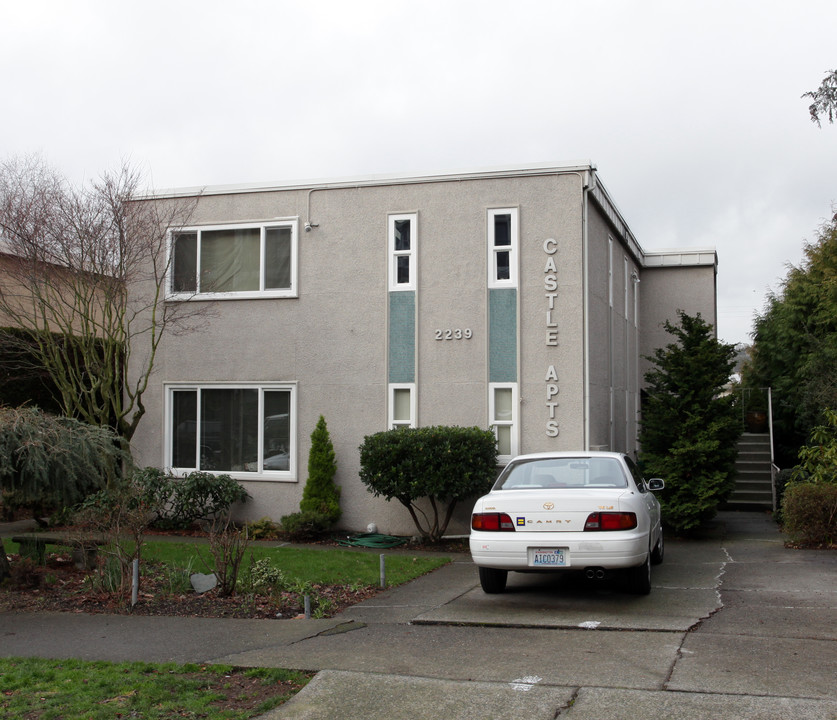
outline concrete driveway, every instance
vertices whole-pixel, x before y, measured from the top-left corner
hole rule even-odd
[[[407,719],[428,718],[502,718],[604,720],[627,718],[764,718],[837,720],[837,553],[787,550],[771,518],[757,513],[722,513],[700,539],[667,542],[665,563],[652,569],[652,593],[645,598],[626,594],[617,586],[536,575],[511,574],[507,593],[487,596],[480,590],[476,569],[467,556],[404,587],[392,589],[329,620],[263,621],[44,614],[0,614],[0,653],[7,655],[218,662],[247,666],[281,666],[318,671],[316,678],[290,702],[265,717],[273,718]]]

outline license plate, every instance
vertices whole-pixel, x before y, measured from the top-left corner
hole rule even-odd
[[[529,565],[533,567],[564,567],[568,565],[569,557],[568,549],[564,548],[529,548],[530,557],[529,560]]]

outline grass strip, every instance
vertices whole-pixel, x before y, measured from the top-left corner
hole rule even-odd
[[[248,549],[241,567],[245,571],[257,560],[267,558],[288,577],[315,584],[358,586],[378,585],[380,578],[380,553],[376,551],[362,551],[332,548],[290,547],[275,547],[251,545]],[[150,540],[143,546],[143,560],[162,562],[174,568],[189,568],[198,572],[208,572],[212,562],[208,545],[204,543],[163,542]],[[412,580],[450,562],[450,558],[441,554],[420,556],[400,553],[384,553],[387,586],[396,586]]]
[[[146,720],[172,720],[185,717],[199,717],[208,720],[245,720],[258,716],[283,703],[301,689],[310,679],[310,674],[282,669],[262,668],[245,670],[229,666],[95,662],[72,660],[49,660],[37,658],[0,658],[0,719],[11,720],[26,718],[33,720],[109,720],[120,717],[140,717]]]

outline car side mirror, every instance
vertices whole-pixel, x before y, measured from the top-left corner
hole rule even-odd
[[[665,483],[663,479],[659,478],[653,478],[647,481],[648,489],[652,491],[656,491],[664,489]]]

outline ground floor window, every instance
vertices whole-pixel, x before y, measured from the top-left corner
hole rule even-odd
[[[517,454],[519,445],[518,436],[517,383],[490,383],[489,388],[489,422],[493,429],[497,438],[498,450],[498,462],[507,463]]]
[[[170,385],[167,389],[167,464],[176,472],[199,470],[237,474],[295,477],[295,387],[291,385],[271,385],[220,386]]]
[[[391,384],[389,387],[390,391],[389,406],[389,428],[394,429],[400,427],[416,427],[416,392],[414,384]]]

